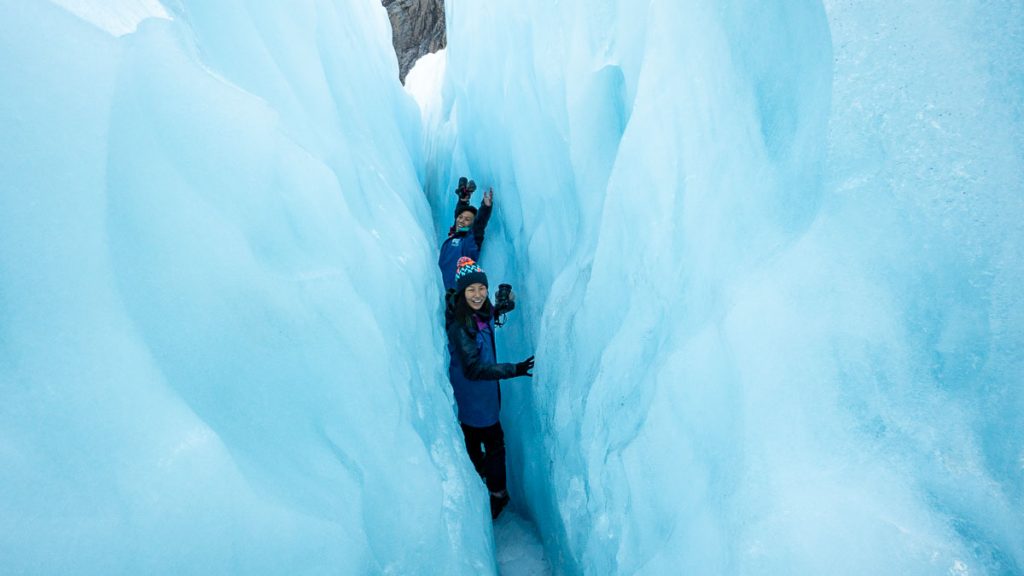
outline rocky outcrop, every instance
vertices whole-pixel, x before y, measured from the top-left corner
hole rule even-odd
[[[446,44],[444,4],[444,0],[381,0],[387,10],[393,30],[393,42],[400,68],[400,78],[403,83],[406,75],[418,58],[424,55],[444,48]]]

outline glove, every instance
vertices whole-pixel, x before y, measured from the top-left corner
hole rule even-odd
[[[515,364],[515,376],[527,376],[532,377],[532,375],[529,371],[533,369],[534,365],[534,356],[530,356],[529,358],[519,363]]]

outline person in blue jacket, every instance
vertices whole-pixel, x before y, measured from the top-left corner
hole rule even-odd
[[[533,376],[534,356],[518,363],[497,363],[494,335],[493,308],[488,296],[488,283],[485,273],[470,257],[460,257],[455,274],[455,292],[446,312],[446,326],[450,355],[449,376],[452,384],[460,422],[469,456],[477,471],[485,480],[489,492],[492,517],[496,518],[509,500],[506,483],[504,436],[499,417],[501,399],[499,380],[522,376]]]
[[[466,178],[462,177],[456,192],[460,196],[455,211],[455,223],[451,228],[447,239],[442,243],[438,262],[445,290],[455,289],[455,271],[459,258],[468,257],[476,261],[480,260],[480,254],[484,238],[484,233],[492,211],[493,197],[493,189],[489,189],[484,195],[479,210],[469,203],[476,186],[473,181],[466,182]]]

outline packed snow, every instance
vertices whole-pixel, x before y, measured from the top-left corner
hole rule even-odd
[[[503,512],[493,525],[496,544],[496,556],[500,576],[551,576],[551,567],[546,557],[542,542],[533,523],[524,518],[514,510],[508,510]]]

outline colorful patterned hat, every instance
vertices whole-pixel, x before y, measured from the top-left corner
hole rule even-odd
[[[456,281],[456,292],[460,294],[464,292],[466,288],[475,283],[480,283],[488,287],[487,278],[483,270],[471,258],[463,256],[458,260],[457,264],[455,277]]]

